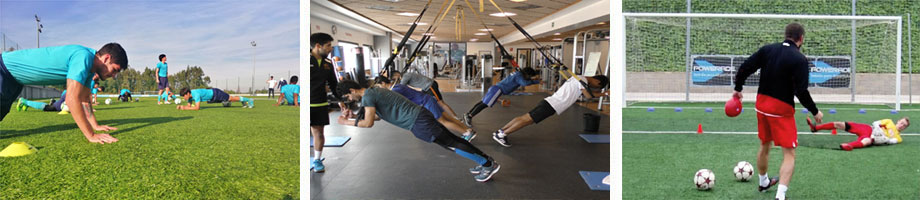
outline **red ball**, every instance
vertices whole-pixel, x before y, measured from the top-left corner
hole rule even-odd
[[[742,104],[739,98],[732,97],[734,98],[732,98],[726,102],[725,107],[725,114],[730,117],[735,117],[739,115],[742,111]]]

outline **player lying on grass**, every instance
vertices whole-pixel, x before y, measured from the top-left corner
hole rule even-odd
[[[117,142],[117,139],[108,134],[98,134],[93,131],[112,131],[118,128],[98,124],[90,104],[91,83],[94,76],[98,74],[99,78],[103,80],[113,77],[129,66],[125,50],[118,43],[108,43],[97,51],[90,48],[78,45],[70,45],[19,50],[0,54],[0,122],[5,117],[21,92],[24,85],[57,85],[66,84],[67,91],[65,104],[72,110],[71,115],[77,125],[88,141],[99,144]]]
[[[449,129],[461,133],[463,133],[461,137],[468,141],[472,140],[476,135],[474,130],[466,126],[456,118],[444,111],[442,109],[433,97],[412,89],[405,85],[391,82],[391,80],[384,76],[378,76],[374,81],[376,86],[382,88],[391,90],[407,98],[415,104],[423,107],[432,113],[435,119],[440,123]]]
[[[298,76],[291,76],[291,83],[281,87],[279,97],[277,101],[276,106],[285,105],[291,105],[299,108],[300,102],[300,95],[299,97],[300,86],[297,84],[299,80]]]
[[[215,88],[200,89],[196,89],[182,88],[180,91],[180,95],[184,98],[188,105],[177,105],[177,109],[182,110],[200,110],[200,105],[202,102],[211,103],[222,103],[239,102],[243,102],[243,107],[252,108],[254,105],[253,100],[249,98],[237,96],[231,96],[219,89]],[[196,104],[192,105],[193,100]]]
[[[406,85],[415,90],[424,93],[428,94],[432,96],[437,100],[439,105],[444,110],[453,115],[457,118],[456,113],[449,105],[444,102],[443,97],[440,91],[437,81],[426,76],[418,73],[407,73],[404,75],[397,71],[392,73],[392,77],[384,73],[384,76],[388,76],[391,80],[395,80],[400,84]]]
[[[119,94],[118,99],[122,101],[122,102],[126,102],[133,101],[133,97],[131,95],[131,91],[128,89],[122,89]]]
[[[357,83],[351,80],[339,82],[337,89],[337,93],[352,101],[360,101],[365,111],[364,119],[351,120],[344,114],[337,119],[338,124],[369,128],[374,126],[375,114],[385,121],[404,129],[411,131],[416,138],[429,143],[435,143],[461,156],[477,162],[478,166],[470,169],[471,173],[476,174],[475,179],[480,182],[488,181],[500,169],[500,165],[469,142],[453,134],[435,119],[431,112],[427,112],[420,106],[415,104],[408,99],[393,91],[377,87],[363,88]]]
[[[849,143],[844,143],[840,144],[840,149],[847,151],[873,145],[897,144],[902,142],[900,132],[907,128],[910,124],[908,117],[903,117],[895,123],[890,119],[884,119],[876,121],[871,124],[866,124],[851,122],[831,122],[818,125],[814,125],[809,117],[805,119],[812,132],[816,132],[820,130],[825,130],[842,129],[858,136],[857,140]]]
[[[540,75],[534,70],[528,67],[517,72],[504,79],[495,85],[491,86],[483,97],[481,101],[477,102],[471,110],[463,116],[465,120],[464,121],[467,126],[472,126],[472,118],[484,109],[488,107],[492,107],[501,95],[509,94],[519,88],[519,87],[531,85],[540,83]]]
[[[592,89],[600,90],[608,85],[608,78],[603,75],[595,75],[597,76],[583,78],[587,81],[589,88],[585,88],[576,77],[570,77],[553,95],[548,97],[543,100],[532,110],[529,113],[516,117],[501,128],[493,133],[493,139],[501,145],[505,147],[510,147],[511,145],[507,138],[511,134],[522,128],[532,124],[538,123],[554,114],[558,115],[562,113],[569,107],[574,104],[580,95],[591,96]],[[595,97],[607,94],[595,93]]]

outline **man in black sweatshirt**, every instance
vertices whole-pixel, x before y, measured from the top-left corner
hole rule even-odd
[[[337,86],[337,81],[333,69],[332,61],[326,58],[332,50],[332,43],[334,39],[330,35],[323,33],[313,33],[310,38],[311,52],[310,65],[310,124],[311,134],[313,138],[314,159],[311,163],[311,167],[314,172],[324,172],[324,166],[322,163],[322,151],[325,140],[324,137],[324,126],[329,125],[329,103],[327,97],[327,84],[334,94]],[[339,103],[339,107],[342,108],[343,113],[351,113],[345,108],[343,103]]]
[[[760,79],[755,107],[758,121],[758,136],[762,142],[757,158],[757,166],[760,177],[758,191],[763,192],[779,182],[776,198],[781,200],[785,198],[786,190],[794,171],[795,151],[797,144],[797,132],[794,116],[795,112],[793,96],[798,98],[801,104],[813,114],[818,124],[822,119],[823,115],[817,108],[808,91],[809,75],[809,66],[807,58],[799,51],[804,39],[804,28],[799,23],[791,23],[785,27],[785,40],[781,43],[770,44],[762,47],[747,59],[740,67],[736,76],[733,96],[740,99],[743,84],[748,77],[759,69],[760,73]],[[769,151],[771,146],[770,141],[783,148],[783,161],[781,166],[779,179],[775,178],[768,178],[767,172]]]

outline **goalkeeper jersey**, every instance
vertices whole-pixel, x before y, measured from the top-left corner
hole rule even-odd
[[[872,134],[873,144],[894,144],[901,143],[902,139],[895,123],[890,119],[884,119],[873,122],[872,127],[873,129]]]

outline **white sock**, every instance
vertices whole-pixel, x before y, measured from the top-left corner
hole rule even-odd
[[[768,174],[765,173],[764,175],[759,175],[760,185],[761,187],[765,187],[768,186],[770,181],[768,177]]]
[[[776,195],[776,198],[780,200],[784,200],[785,198],[785,194],[787,190],[787,186],[785,185],[780,184],[778,187]]]
[[[472,132],[470,131],[468,131],[464,133],[463,132],[463,136],[467,136],[472,134]]]
[[[314,151],[314,160],[320,160],[322,156],[321,157],[322,151]]]
[[[503,138],[507,137],[506,136],[503,130],[498,130],[498,137]]]

